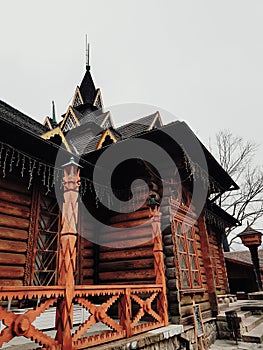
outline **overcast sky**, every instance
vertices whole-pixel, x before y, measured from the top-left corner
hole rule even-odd
[[[228,128],[238,135],[249,138],[261,144],[263,107],[263,4],[262,0],[179,1],[175,0],[157,1],[151,0],[131,1],[115,0],[35,1],[1,1],[0,37],[1,35],[0,98],[41,122],[51,111],[51,99],[55,100],[58,113],[63,114],[72,97],[76,85],[80,83],[85,69],[85,33],[88,33],[91,46],[91,67],[96,86],[102,89],[103,98],[106,106],[130,102],[143,103],[157,106],[172,113],[175,119],[185,120],[206,144],[219,129]],[[124,115],[115,119],[116,123],[127,122],[129,118]],[[164,122],[169,122],[172,117],[167,117]]]
[[[58,115],[64,113],[73,95],[76,85],[80,83],[85,71],[85,33],[88,33],[91,46],[91,68],[96,86],[101,88],[104,104],[108,106],[126,103],[140,103],[157,106],[151,110],[163,109],[172,113],[163,117],[166,123],[174,119],[185,120],[207,146],[219,129],[229,128],[235,134],[254,141],[260,144],[262,139],[263,97],[263,0],[205,0],[180,1],[176,0],[103,0],[47,1],[25,0],[1,0],[1,8],[0,35],[1,39],[0,90],[0,98],[30,116],[42,122],[51,112],[51,101],[55,99]],[[123,113],[114,117],[116,125],[129,121],[131,117]],[[258,163],[262,164],[262,145],[257,156]],[[141,115],[134,115],[134,120]]]

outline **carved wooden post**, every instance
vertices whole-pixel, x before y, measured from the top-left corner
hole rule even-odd
[[[152,223],[153,243],[154,265],[155,274],[156,280],[156,284],[161,284],[163,287],[157,307],[159,313],[162,317],[164,321],[164,326],[168,325],[168,307],[166,291],[166,285],[164,261],[163,251],[162,234],[160,222],[161,220],[161,214],[158,210],[156,205],[154,209],[150,208],[150,214],[152,217]]]
[[[76,249],[77,231],[78,205],[78,194],[80,182],[79,172],[80,170],[72,157],[69,163],[64,165],[64,176],[63,180],[64,192],[64,201],[62,211],[62,226],[60,242],[59,263],[59,274],[58,285],[66,287],[64,299],[59,301],[58,303],[56,315],[56,327],[57,331],[56,338],[62,345],[62,349],[67,350],[72,350],[72,340],[71,331],[73,324],[73,300],[75,284],[74,277],[74,273],[76,269]]]
[[[125,288],[125,292],[124,293],[121,297],[119,305],[119,311],[120,323],[124,328],[126,331],[126,338],[128,338],[132,336],[131,320],[132,318],[131,302],[131,298],[130,296],[131,292],[130,288]]]

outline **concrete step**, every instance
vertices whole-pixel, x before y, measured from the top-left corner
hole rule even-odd
[[[263,341],[263,323],[261,323],[250,331],[249,332],[245,332],[242,336],[242,341],[246,342],[255,343],[262,343]]]
[[[243,319],[242,320],[242,325],[245,329],[244,328],[245,332],[249,332],[252,331],[252,330],[263,322],[263,315],[252,315]]]
[[[236,311],[240,322],[244,319],[249,317],[253,314],[252,313],[251,311],[240,310],[240,311],[235,309],[232,311]],[[220,321],[226,321],[226,316],[225,312],[220,312],[217,317],[217,320]],[[225,311],[230,311],[229,309]]]

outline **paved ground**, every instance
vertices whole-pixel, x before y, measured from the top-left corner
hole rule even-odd
[[[216,340],[216,342],[208,349],[213,350],[238,350],[236,349],[242,350],[246,350],[263,349],[263,344],[248,343],[239,341],[237,346],[235,342],[236,341],[228,340]]]

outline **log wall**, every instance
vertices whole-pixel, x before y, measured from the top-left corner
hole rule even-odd
[[[86,285],[90,285],[97,284],[96,277],[96,263],[97,265],[96,250],[97,248],[95,244],[88,239],[92,234],[94,230],[92,223],[88,221],[85,215],[85,207],[80,206],[79,214],[78,233],[79,231],[78,238],[78,243],[77,264],[77,268],[78,274],[77,272],[76,280],[77,284]]]
[[[145,206],[143,209],[134,213],[126,214],[120,214],[111,218],[109,223],[113,226],[103,232],[104,238],[109,244],[99,247],[98,279],[99,284],[144,284],[155,283],[152,232],[152,227],[149,218],[149,210]]]
[[[27,182],[20,178],[19,182],[18,180],[8,174],[6,178],[0,178],[0,285],[9,285],[22,286],[25,272],[26,257],[27,251],[27,242],[29,233],[32,191],[27,189]]]

